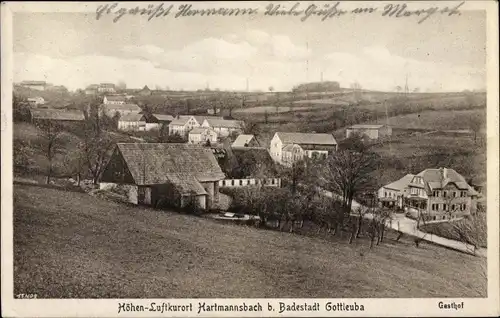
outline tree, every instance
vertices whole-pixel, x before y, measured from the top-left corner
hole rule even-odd
[[[346,149],[342,149],[329,156],[324,164],[323,173],[320,178],[327,190],[331,191],[335,195],[340,195],[343,209],[343,213],[338,214],[340,218],[337,225],[339,228],[343,225],[344,215],[349,215],[351,211],[352,202],[356,194],[367,189],[371,189],[374,181],[370,177],[370,173],[376,169],[378,162],[378,156],[366,149],[360,149],[356,151]]]
[[[85,128],[86,133],[82,141],[79,146],[84,161],[92,178],[94,185],[96,185],[105,167],[108,158],[114,145],[114,143],[108,134],[91,121],[87,121]]]
[[[273,86],[269,86],[268,90],[271,92],[275,91],[274,90],[274,87]]]
[[[117,86],[118,90],[126,90],[127,86],[125,82],[122,80],[118,82]]]
[[[356,103],[360,103],[359,102],[361,98],[361,94],[360,89],[361,91],[361,86],[357,81],[353,83],[350,86],[353,91],[353,93],[354,99]]]
[[[398,85],[397,87],[396,85],[396,90],[397,92],[401,92],[402,91],[402,87]]]
[[[50,183],[53,171],[53,160],[56,153],[62,149],[62,146],[60,136],[62,132],[61,126],[50,120],[39,122],[35,125],[40,128],[42,133],[41,136],[43,141],[43,145],[45,149],[44,153],[48,160],[48,166],[46,178],[46,183],[49,184]]]
[[[484,121],[479,115],[472,115],[469,119],[469,128],[473,131],[474,135],[474,143],[476,143],[477,139],[477,135],[481,129],[483,125]]]
[[[280,102],[280,96],[279,92],[276,92],[276,110],[277,114],[279,112]]]
[[[13,120],[14,122],[25,121],[29,121],[30,117],[30,109],[25,99],[15,94],[13,96],[12,104],[13,116]]]

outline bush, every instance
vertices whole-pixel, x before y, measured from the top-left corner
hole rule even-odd
[[[203,212],[203,210],[199,204],[197,198],[194,196],[187,198],[187,200],[188,200],[186,204],[181,210],[187,214],[196,215],[201,215]]]

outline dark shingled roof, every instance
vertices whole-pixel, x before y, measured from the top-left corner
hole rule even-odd
[[[456,185],[458,189],[468,190],[470,195],[477,195],[477,192],[466,182],[465,178],[453,169],[445,168],[441,168],[437,169],[426,169],[416,175],[422,177],[428,191],[431,191],[437,189],[441,189],[450,183],[452,183]],[[413,186],[418,186],[419,184],[414,183],[413,180],[409,183]]]
[[[48,109],[31,109],[31,114],[33,119],[44,120],[50,120],[73,121],[82,121],[86,119],[82,111],[70,110]]]
[[[170,121],[170,122],[174,120],[174,117],[172,115],[160,114],[154,114],[152,115],[160,121]]]
[[[302,144],[328,145],[336,145],[337,143],[335,139],[332,134],[318,133],[298,133],[280,132],[276,132],[283,144],[293,144],[293,143],[301,145]]]
[[[112,110],[133,111],[140,112],[143,110],[136,104],[103,104],[103,107],[108,111]]]
[[[123,157],[137,185],[143,185],[160,184],[169,182],[176,183],[179,178],[179,174],[190,176],[194,178],[199,182],[217,181],[225,178],[224,174],[220,168],[215,157],[210,149],[195,145],[176,143],[118,143],[117,146]],[[192,191],[201,192],[196,190],[196,186]]]
[[[126,101],[126,98],[124,96],[116,95],[112,95],[108,96],[105,96],[105,98],[109,101],[124,101],[122,102]]]
[[[128,114],[122,115],[119,119],[119,121],[130,122],[146,121],[145,117],[143,114],[135,113],[130,113]]]

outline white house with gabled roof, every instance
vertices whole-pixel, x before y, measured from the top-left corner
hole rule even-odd
[[[338,145],[333,135],[322,133],[300,133],[276,132],[272,139],[271,139],[269,151],[274,161],[283,164],[291,164],[290,160],[295,161],[300,159],[305,156],[309,158],[321,157],[325,157],[338,149]],[[285,158],[286,163],[282,160]],[[289,152],[293,152],[290,155]]]

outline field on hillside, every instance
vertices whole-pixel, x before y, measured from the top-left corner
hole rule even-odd
[[[427,168],[434,168],[445,167],[454,169],[461,174],[468,180],[473,179],[474,183],[482,183],[486,181],[486,147],[484,143],[484,139],[479,140],[475,143],[472,137],[467,136],[463,137],[451,136],[437,136],[415,133],[411,134],[404,134],[397,136],[393,136],[392,141],[378,143],[373,148],[382,158],[380,168],[378,172],[378,183],[381,185],[387,184],[400,178],[409,173],[418,173]]]
[[[417,129],[440,130],[466,130],[470,129],[470,118],[477,115],[481,116],[485,118],[486,113],[486,109],[476,108],[477,109],[465,110],[459,110],[449,111],[445,110],[441,111],[426,111],[417,113],[401,115],[387,118],[382,117],[368,123],[387,124],[394,128],[407,129]]]
[[[389,233],[386,242],[370,250],[368,242],[362,239],[349,246],[344,239],[309,237],[220,223],[210,220],[170,212],[134,207],[102,200],[79,192],[70,192],[33,185],[15,184],[14,189],[14,293],[34,293],[40,298],[171,298],[192,297],[253,298],[270,297],[283,298],[420,297],[486,297],[485,259],[423,243],[419,249],[410,241],[395,242]]]

